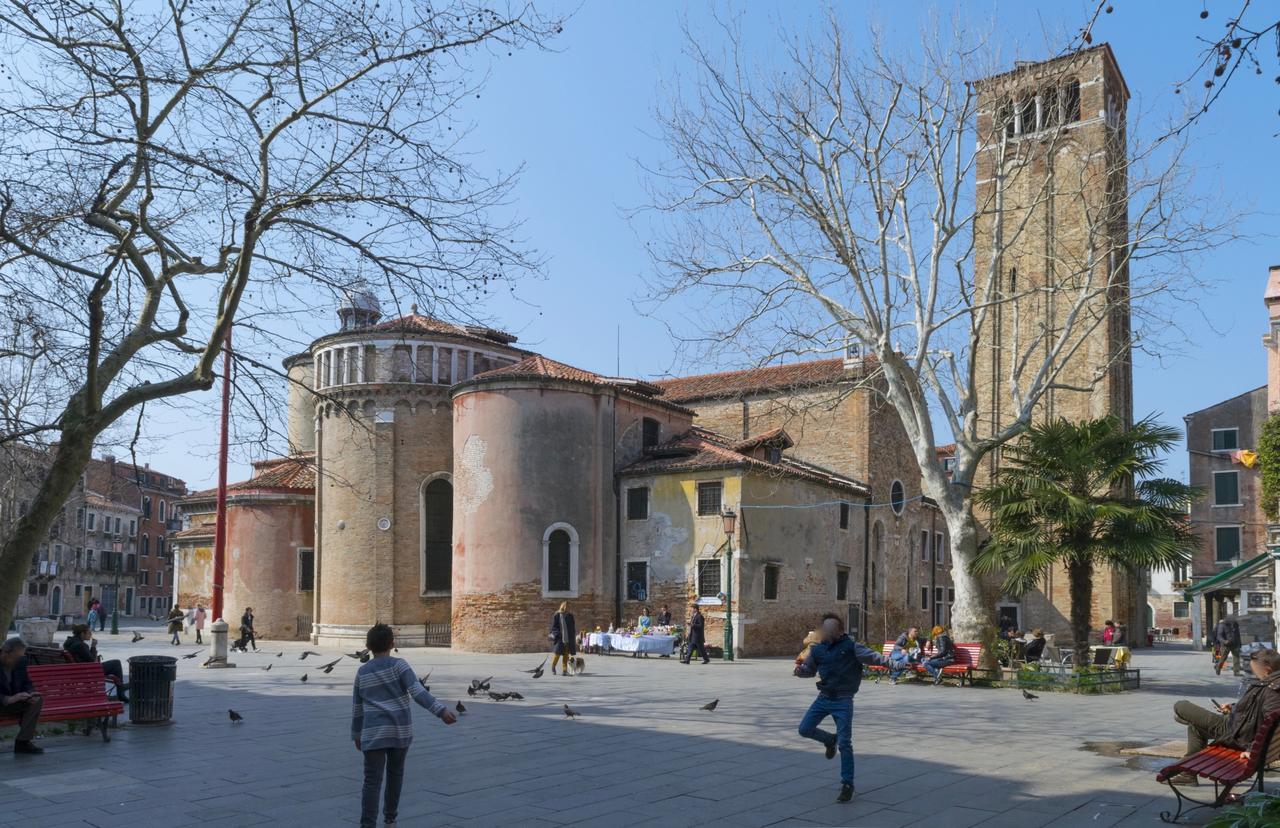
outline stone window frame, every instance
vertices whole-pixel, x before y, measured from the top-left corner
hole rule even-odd
[[[765,562],[763,569],[764,571],[764,577],[762,581],[762,600],[770,603],[774,603],[780,600],[781,586],[782,564],[776,561]],[[768,588],[770,571],[773,571],[773,579],[774,593],[773,597],[769,597],[769,592]]]
[[[694,562],[695,566],[694,573],[694,584],[697,597],[694,603],[701,605],[719,605],[723,603],[725,572],[725,567],[721,558],[717,555],[696,558]],[[718,569],[718,586],[716,595],[702,595],[701,580],[704,564],[714,563]]]
[[[451,472],[440,471],[427,476],[420,483],[418,488],[419,546],[419,596],[424,597],[452,597],[452,589],[446,590],[435,590],[427,591],[426,586],[426,554],[425,546],[426,536],[425,491],[427,486],[436,480],[445,480],[453,489],[454,483]]]
[[[543,598],[571,598],[575,599],[579,597],[579,533],[570,523],[561,521],[550,524],[544,531],[541,542],[542,556],[541,579],[541,592]],[[570,537],[570,591],[550,591],[549,586],[549,543],[551,535],[558,530],[564,530]]]
[[[1210,428],[1210,451],[1213,453],[1225,453],[1239,449],[1239,432],[1241,430],[1237,427]],[[1215,448],[1215,438],[1218,433],[1226,433],[1228,432],[1234,432],[1235,436],[1234,445],[1229,447],[1219,448]]]
[[[298,594],[314,593],[314,546],[299,546],[295,548],[296,574],[295,583],[297,588],[294,593]],[[303,552],[311,553],[312,572],[311,573],[311,589],[303,589]]]
[[[894,514],[899,517],[903,515],[906,505],[906,493],[904,483],[898,479],[894,479],[891,484],[890,489],[890,507]]]
[[[652,565],[650,557],[630,557],[623,560],[622,574],[623,580],[623,600],[634,603],[647,602],[651,600]],[[645,582],[644,589],[646,598],[642,599],[635,599],[630,596],[630,583],[628,577],[629,568],[631,563],[643,563],[645,567]]]
[[[1241,501],[1241,478],[1239,470],[1221,470],[1212,472],[1212,488],[1214,501],[1211,505],[1211,508],[1223,508],[1238,507],[1244,505]],[[1223,475],[1233,475],[1235,480],[1236,500],[1232,503],[1217,503],[1218,491],[1217,479]]]
[[[1227,524],[1215,525],[1213,529],[1214,563],[1218,565],[1227,565],[1232,564],[1239,559],[1243,551],[1243,526],[1237,522],[1233,524]],[[1218,552],[1219,538],[1219,532],[1224,529],[1231,529],[1235,531],[1237,539],[1237,545],[1235,555],[1229,558],[1221,558]]]

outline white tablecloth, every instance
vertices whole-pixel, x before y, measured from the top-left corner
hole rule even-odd
[[[624,634],[590,633],[588,637],[588,645],[608,651],[651,653],[666,655],[672,654],[675,650],[676,637],[667,635],[648,635],[637,637]]]

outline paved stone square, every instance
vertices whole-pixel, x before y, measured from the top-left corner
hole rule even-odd
[[[1134,656],[1143,678],[1142,691],[1098,697],[1046,693],[1028,703],[1016,691],[867,683],[856,699],[857,801],[838,806],[838,761],[826,761],[819,746],[796,736],[796,724],[814,695],[812,681],[792,678],[790,661],[776,659],[685,666],[673,659],[588,656],[586,676],[525,676],[541,657],[469,655],[431,648],[400,652],[443,700],[463,700],[469,712],[450,728],[415,707],[415,742],[409,754],[400,826],[712,825],[1013,827],[1151,825],[1174,800],[1153,778],[1162,760],[1109,756],[1082,749],[1084,742],[1163,742],[1183,735],[1170,716],[1176,699],[1234,698],[1236,680],[1211,675],[1207,656],[1167,645]],[[180,661],[173,724],[164,727],[121,725],[110,744],[78,734],[44,736],[42,757],[14,757],[8,729],[0,758],[0,826],[204,826],[332,826],[357,824],[362,764],[349,738],[350,686],[358,662],[345,658],[329,676],[315,668],[339,653],[298,660],[307,644],[267,642],[262,653],[234,654],[235,670],[203,670],[201,658]],[[161,628],[147,625],[142,643],[99,633],[104,658],[193,652],[196,646],[170,647]],[[465,696],[469,680],[493,675],[494,690],[519,690],[527,700],[498,703]],[[560,710],[566,702],[583,715],[567,721]],[[228,707],[245,715],[242,725],[228,722]],[[714,713],[697,709],[716,697],[721,703]]]

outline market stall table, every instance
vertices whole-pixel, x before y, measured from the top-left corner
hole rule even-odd
[[[588,642],[590,646],[599,646],[603,652],[613,651],[631,653],[669,655],[675,653],[677,637],[672,635],[651,635],[633,636],[628,634],[590,633]]]

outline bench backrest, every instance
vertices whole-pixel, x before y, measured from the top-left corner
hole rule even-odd
[[[66,663],[69,655],[66,651],[59,648],[28,645],[26,649],[26,655],[29,665],[54,665]]]
[[[1250,746],[1248,772],[1253,773],[1260,767],[1268,767],[1280,760],[1280,711],[1268,715],[1260,725]]]
[[[981,662],[983,647],[981,643],[957,643],[955,646],[955,653],[954,664],[965,664],[971,667],[977,667]]]
[[[46,701],[84,701],[101,702],[106,699],[104,676],[101,665],[93,663],[77,663],[56,665],[39,665],[30,667],[28,672],[34,686]]]

